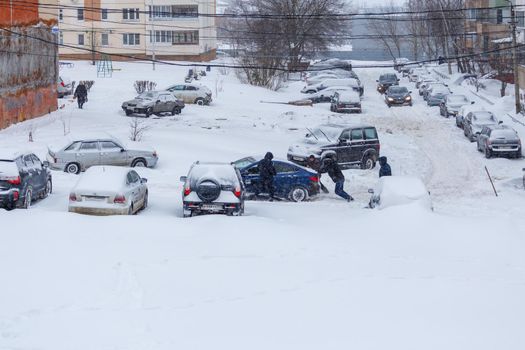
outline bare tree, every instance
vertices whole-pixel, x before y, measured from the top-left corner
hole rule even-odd
[[[129,137],[131,141],[141,141],[142,138],[147,130],[149,130],[150,126],[146,124],[146,122],[140,118],[136,117],[134,117],[129,123],[130,131],[130,135]]]
[[[398,11],[399,7],[395,6],[392,0],[391,0],[389,4],[380,8],[380,12],[386,13],[383,15],[379,15],[371,17],[367,25],[371,33],[377,37],[376,40],[380,42],[393,59],[401,57],[401,49],[403,40],[404,26],[399,15],[388,14]]]

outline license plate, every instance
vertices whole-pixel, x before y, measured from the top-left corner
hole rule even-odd
[[[107,199],[105,197],[91,196],[84,196],[85,200],[92,201],[100,201],[98,202],[103,201]]]
[[[216,211],[224,209],[222,207],[222,205],[204,204],[201,207],[201,209],[206,210]]]
[[[302,161],[304,159],[300,157],[293,157],[291,158],[298,161]]]

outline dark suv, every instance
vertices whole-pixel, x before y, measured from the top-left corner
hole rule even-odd
[[[483,127],[481,132],[477,138],[477,150],[485,153],[486,158],[490,158],[493,156],[503,156],[507,157],[520,158],[522,157],[521,148],[521,141],[517,132],[512,128],[505,125],[496,125],[492,126],[487,126]]]
[[[0,207],[10,210],[17,208],[29,208],[34,199],[47,197],[52,191],[52,178],[46,161],[42,163],[38,157],[31,153],[24,153],[7,156],[0,155]]]
[[[378,82],[377,91],[382,94],[387,90],[390,86],[399,85],[399,79],[398,79],[396,74],[392,73],[387,73],[389,74],[382,74],[377,81]]]
[[[376,128],[370,125],[359,124],[353,125],[323,124],[312,130],[299,142],[289,147],[287,158],[291,161],[301,165],[306,165],[307,159],[311,154],[320,159],[323,153],[329,151],[336,151],[338,164],[345,168],[353,166],[359,166],[363,169],[371,169],[375,167],[375,164],[380,152],[380,144],[377,133]]]

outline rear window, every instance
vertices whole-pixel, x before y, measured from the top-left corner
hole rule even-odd
[[[365,139],[369,140],[373,139],[377,139],[377,133],[375,128],[366,128],[364,129]]]
[[[232,165],[216,164],[213,165],[209,164],[196,164],[192,169],[190,175],[190,186],[194,187],[202,179],[208,179],[217,181],[221,185],[231,185],[236,186],[238,183],[238,179],[236,171]]]
[[[292,165],[284,163],[276,162],[274,162],[274,166],[276,170],[277,173],[288,173],[295,172],[296,170],[296,168]]]
[[[363,138],[363,134],[362,129],[354,129],[352,130],[351,131],[351,140],[362,140]]]
[[[2,178],[9,177],[17,176],[19,175],[18,168],[15,162],[10,160],[0,160],[0,181]]]
[[[493,130],[491,133],[490,137],[493,139],[501,139],[514,140],[518,139],[518,135],[517,134],[514,130],[510,129],[503,129],[499,130]]]

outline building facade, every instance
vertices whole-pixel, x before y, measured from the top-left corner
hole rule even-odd
[[[19,122],[49,113],[57,109],[58,52],[56,42],[56,35],[52,33],[52,29],[57,23],[56,16],[41,13],[39,2],[27,2],[23,4],[15,0],[3,0],[4,5],[0,9],[0,129]],[[52,0],[46,0],[48,4],[52,4]]]
[[[113,60],[126,60],[146,58],[152,58],[168,60],[207,61],[215,58],[216,51],[215,0],[198,1],[194,0],[128,0],[124,1],[104,0],[60,0],[58,16],[60,31],[59,40],[62,45],[59,49],[60,57],[66,59],[97,59],[103,54],[109,54]]]

